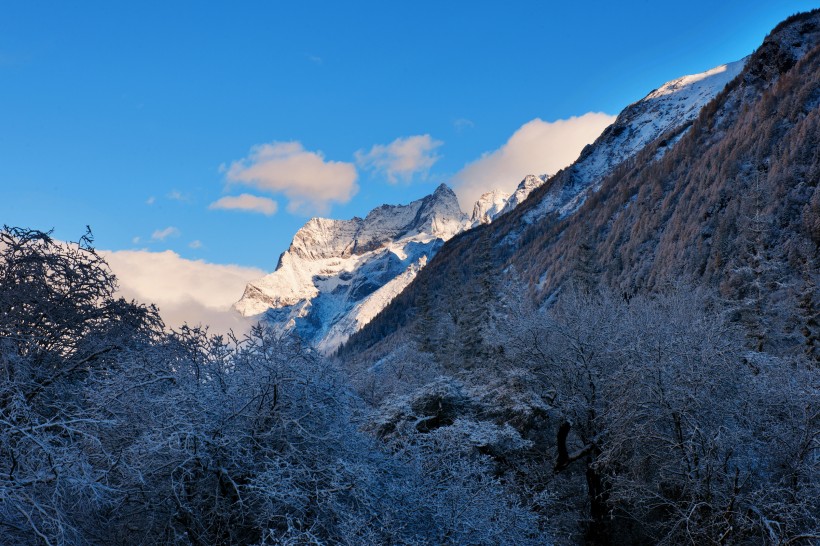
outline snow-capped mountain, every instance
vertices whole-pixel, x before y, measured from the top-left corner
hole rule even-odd
[[[234,306],[244,316],[265,315],[265,319],[275,327],[284,330],[294,330],[306,340],[325,352],[331,352],[365,324],[408,284],[444,242],[467,227],[469,218],[460,210],[455,193],[443,183],[430,195],[406,205],[384,205],[373,210],[363,219],[337,220],[313,218],[297,232],[288,250],[282,254],[275,272],[247,285],[242,299]]]
[[[535,190],[550,181],[549,188],[538,206],[527,212],[526,220],[530,223],[554,211],[564,216],[577,210],[591,191],[597,191],[603,178],[619,165],[636,154],[648,144],[667,132],[680,129],[667,144],[666,149],[670,148],[682,135],[704,106],[741,72],[749,57],[719,66],[698,74],[688,75],[669,81],[640,100],[624,109],[613,124],[605,130],[595,142],[584,149],[576,162],[557,179],[552,180],[549,175],[527,175],[512,195],[507,196],[502,190],[493,190],[482,195],[475,204],[470,222],[471,227],[489,223],[501,215],[511,211],[521,203]]]
[[[742,60],[719,66],[698,74],[684,76],[668,82],[650,93],[644,98],[623,110],[612,125],[606,129],[595,142],[584,149],[575,163],[565,171],[565,175],[553,179],[548,190],[541,197],[540,205],[527,212],[526,220],[531,223],[549,213],[556,212],[562,217],[577,210],[583,203],[590,191],[597,191],[603,178],[619,165],[636,154],[648,144],[668,132],[679,129],[664,149],[669,149],[682,135],[704,106],[716,96],[733,79],[741,72],[749,57]]]

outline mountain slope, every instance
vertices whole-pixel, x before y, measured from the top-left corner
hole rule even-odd
[[[562,173],[562,177],[554,180],[546,194],[540,197],[539,206],[533,206],[526,218],[530,224],[547,214],[557,211],[563,216],[577,210],[591,191],[597,191],[604,176],[610,173],[614,167],[633,157],[648,144],[669,131],[677,129],[678,133],[662,148],[661,153],[673,143],[697,116],[703,107],[719,93],[743,68],[748,58],[716,67],[699,74],[684,76],[666,83],[620,113],[615,122],[605,130],[596,142],[583,150],[576,162]]]
[[[643,119],[640,102],[628,107],[608,130],[572,166],[557,174],[520,206],[489,224],[459,235],[446,244],[415,281],[345,347],[346,354],[361,352],[392,332],[412,331],[420,302],[446,300],[449,308],[461,309],[470,302],[471,286],[485,282],[488,259],[499,283],[513,270],[524,279],[535,298],[547,298],[582,269],[592,273],[590,281],[607,283],[625,294],[653,288],[673,278],[687,277],[718,287],[737,303],[740,315],[745,307],[757,305],[749,288],[767,282],[783,287],[768,299],[802,297],[806,318],[801,327],[799,317],[789,317],[793,335],[803,328],[810,343],[817,305],[817,252],[820,199],[818,192],[818,127],[820,12],[816,11],[789,19],[777,27],[752,56],[745,60],[741,73],[695,116],[688,108],[667,117],[683,124],[644,132],[630,125],[620,130],[628,120]],[[637,143],[658,136],[603,177],[593,166],[607,163],[594,158],[617,158],[620,137],[634,133]],[[678,94],[682,85],[716,80],[687,78],[653,92],[646,98],[653,102]],[[705,98],[700,85],[696,100],[684,104],[701,104]],[[784,307],[797,309],[794,301]],[[772,310],[775,301],[765,303]]]

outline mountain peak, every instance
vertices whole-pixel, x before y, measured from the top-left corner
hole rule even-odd
[[[514,192],[510,194],[498,189],[483,193],[474,206],[470,221],[471,227],[492,222],[495,218],[512,210],[527,198],[532,191],[545,183],[550,175],[531,175],[526,176],[519,184]]]
[[[510,195],[504,191],[499,189],[495,189],[481,195],[474,205],[470,220],[471,226],[490,223],[504,208]]]
[[[455,196],[455,194],[451,188],[445,183],[441,183],[434,191],[432,195],[451,195]]]
[[[382,205],[371,210],[363,219],[357,217],[347,220],[311,218],[296,234],[288,250],[282,254],[275,272],[247,285],[244,295],[234,307],[245,316],[265,314],[269,323],[282,330],[295,330],[308,341],[328,352],[333,350],[375,314],[409,283],[444,242],[465,228],[468,219],[460,209],[454,191],[443,183],[432,194],[405,205]]]

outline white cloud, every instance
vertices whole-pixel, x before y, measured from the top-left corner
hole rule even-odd
[[[147,206],[148,205],[152,205],[154,204],[156,200],[154,196],[150,196],[146,201]]]
[[[193,249],[199,249],[203,247],[203,243],[199,240],[195,240],[191,242],[190,242],[188,246]]]
[[[247,158],[233,162],[227,170],[227,178],[230,183],[249,185],[264,191],[275,193],[283,193],[289,200],[287,209],[291,212],[309,213],[327,211],[331,203],[347,203],[358,189],[356,168],[352,163],[332,161],[326,161],[321,153],[308,151],[298,142],[274,142],[253,147]]]
[[[485,192],[496,189],[512,192],[520,181],[528,174],[553,174],[576,160],[584,146],[593,142],[607,126],[614,122],[615,116],[602,113],[588,113],[581,116],[549,122],[537,118],[521,126],[503,146],[466,165],[453,179],[453,187],[464,210],[471,210],[475,201]]]
[[[271,199],[244,193],[237,196],[225,196],[214,202],[209,205],[209,209],[239,210],[264,214],[268,216],[275,214],[278,208],[277,202]]]
[[[189,201],[189,196],[175,189],[168,193],[167,196],[168,199],[178,201]]]
[[[399,138],[386,145],[374,145],[369,152],[357,151],[355,155],[357,162],[361,167],[384,173],[390,183],[396,184],[399,179],[409,181],[415,173],[426,173],[430,168],[440,157],[433,151],[444,143],[434,139],[428,134]]]
[[[163,229],[155,230],[152,234],[151,239],[154,241],[163,241],[171,236],[176,237],[180,235],[180,232],[178,228],[171,226]]]
[[[187,260],[172,251],[157,252],[139,251],[101,251],[119,281],[119,294],[128,299],[134,299],[142,303],[155,303],[159,308],[161,315],[167,326],[177,328],[184,323],[209,325],[214,332],[225,333],[231,328],[238,332],[244,332],[251,323],[232,310],[231,306],[240,299],[247,283],[263,276],[265,272],[260,269],[235,265],[212,264],[201,260]]]

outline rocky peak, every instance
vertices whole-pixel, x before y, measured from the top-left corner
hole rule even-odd
[[[538,176],[534,175],[528,175],[521,181],[514,192],[508,199],[503,209],[499,214],[504,214],[510,211],[516,207],[528,197],[532,191],[545,184],[549,177],[546,173]]]
[[[504,191],[499,189],[495,189],[481,195],[474,205],[470,220],[470,225],[473,226],[490,223],[504,208],[510,195]]]
[[[337,220],[317,217],[311,219],[301,228],[297,232],[287,252],[302,259],[315,260],[334,256],[349,257],[353,250],[352,242],[363,223],[362,218],[355,217],[350,220]]]
[[[265,314],[269,323],[280,330],[295,330],[308,341],[329,352],[379,311],[408,283],[445,241],[466,228],[467,216],[460,210],[456,196],[450,188],[442,184],[432,194],[405,205],[382,205],[370,211],[363,219],[356,217],[346,221],[314,217],[298,230],[288,250],[282,254],[275,272],[247,285],[244,295],[234,307],[245,316]]]
[[[313,218],[297,231],[287,252],[302,259],[315,260],[337,257],[344,258],[365,253],[381,247],[390,242],[411,234],[426,233],[435,237],[449,238],[460,230],[466,218],[460,209],[454,192],[443,183],[432,194],[406,205],[382,205],[370,211],[364,219],[357,217],[347,220],[338,220],[323,218]]]
[[[502,190],[497,189],[484,193],[474,205],[469,226],[474,227],[478,225],[490,223],[499,216],[512,210],[527,198],[532,191],[545,183],[550,175],[527,175],[519,184],[513,194],[508,194]]]
[[[746,78],[747,83],[754,83],[761,84],[764,88],[776,81],[779,75],[787,71],[808,53],[820,40],[820,10],[813,11],[792,16],[777,26],[765,39],[752,58]]]
[[[423,199],[413,228],[419,232],[426,232],[441,238],[448,239],[463,229],[464,224],[468,218],[461,210],[456,195],[450,187],[442,183],[432,194]]]

